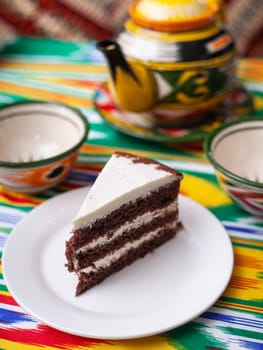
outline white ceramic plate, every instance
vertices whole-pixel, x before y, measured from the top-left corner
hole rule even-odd
[[[38,206],[19,223],[11,234],[4,251],[3,262],[4,277],[10,291],[19,304],[28,312],[43,322],[57,329],[73,334],[96,338],[125,339],[153,335],[179,326],[198,316],[213,304],[220,296],[228,284],[233,269],[233,254],[231,242],[224,228],[214,215],[197,203],[183,196],[179,197],[180,212],[183,228],[173,239],[143,258],[110,277],[100,284],[78,297],[74,297],[76,277],[68,272],[64,266],[65,262],[64,252],[65,242],[69,237],[71,226],[71,221],[88,190],[86,187],[59,195]]]

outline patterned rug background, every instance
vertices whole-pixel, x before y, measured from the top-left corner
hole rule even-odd
[[[14,36],[21,35],[48,37],[61,39],[81,41],[89,39],[102,39],[114,36],[119,32],[127,15],[127,9],[131,0],[18,0],[0,0],[0,43],[13,38]],[[237,51],[240,56],[246,56],[263,57],[263,0],[225,0],[226,23],[235,40]]]

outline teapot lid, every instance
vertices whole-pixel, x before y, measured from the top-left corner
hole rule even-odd
[[[219,9],[219,8],[215,0],[136,0],[131,3],[129,10],[131,16],[135,23],[143,27],[159,31],[181,31],[199,28],[210,24],[214,19]]]

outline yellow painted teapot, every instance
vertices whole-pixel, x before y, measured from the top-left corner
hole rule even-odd
[[[233,39],[218,19],[218,14],[221,9],[216,0],[137,0],[132,2],[129,9],[130,17],[126,20],[123,30],[115,40],[108,40],[97,43],[97,47],[104,55],[107,61],[110,73],[109,88],[117,106],[125,112],[133,112],[144,118],[150,118],[154,124],[189,124],[193,123],[206,112],[222,102],[232,87],[235,79],[235,55]]]

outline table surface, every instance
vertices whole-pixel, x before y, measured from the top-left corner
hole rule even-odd
[[[99,340],[76,336],[56,330],[40,322],[23,310],[13,298],[6,286],[0,263],[0,348],[5,350],[68,349],[156,349],[263,349],[263,221],[246,213],[233,204],[220,188],[212,168],[206,159],[200,144],[175,144],[171,147],[155,142],[151,142],[123,134],[104,122],[94,107],[93,103],[94,95],[98,88],[107,78],[107,72],[103,59],[94,47],[94,42],[80,43],[72,43],[47,39],[36,39],[21,37],[2,48],[0,59],[0,105],[32,99],[62,102],[81,109],[91,124],[91,128],[88,139],[82,147],[77,163],[67,179],[56,188],[37,195],[23,195],[6,189],[0,186],[0,253],[2,254],[6,240],[18,222],[24,218],[30,211],[41,203],[60,193],[91,184],[96,177],[98,172],[113,152],[117,149],[125,150],[162,161],[182,172],[184,176],[181,188],[181,193],[193,199],[209,209],[221,221],[231,238],[235,260],[233,274],[227,289],[214,305],[194,320],[180,327],[165,333],[145,338],[129,340]],[[263,116],[263,62],[259,59],[248,59],[239,61],[238,70],[238,78],[252,95],[256,109],[255,113]]]

